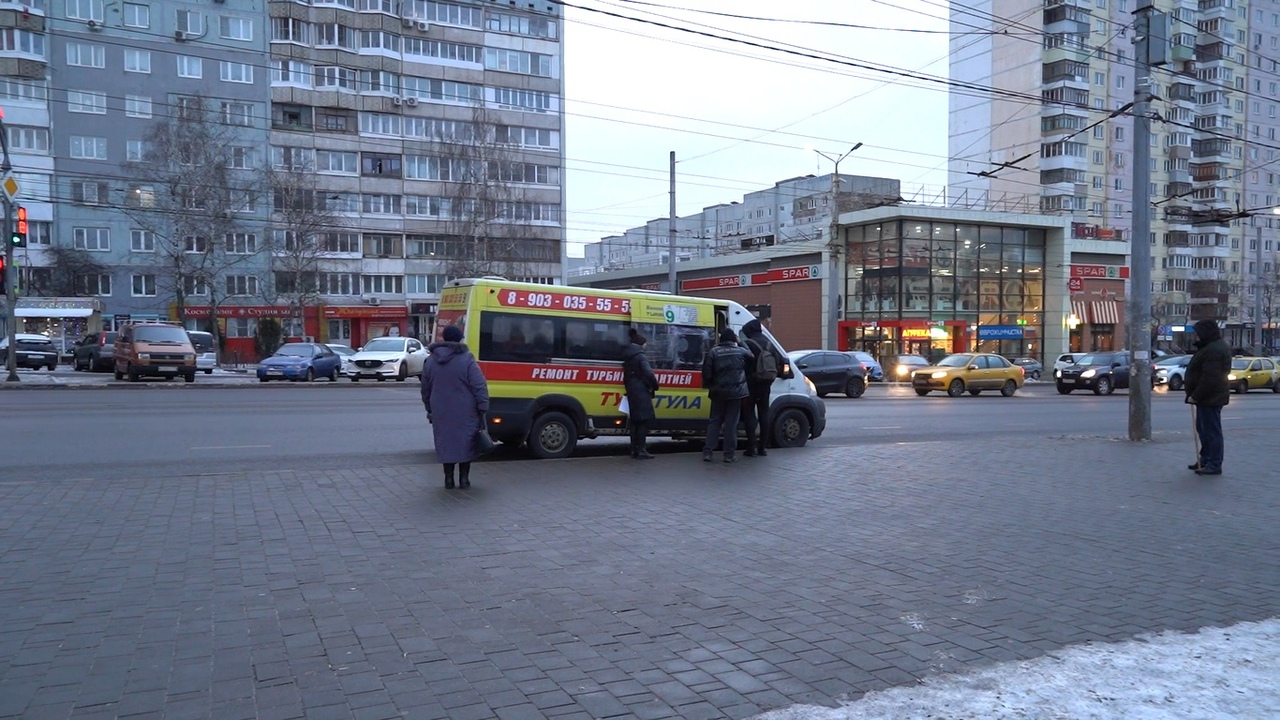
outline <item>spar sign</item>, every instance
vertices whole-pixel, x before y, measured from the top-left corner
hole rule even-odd
[[[680,281],[680,291],[703,290],[766,285],[774,283],[820,279],[822,269],[820,265],[805,265],[783,268],[775,268],[763,272],[748,274],[730,275]]]

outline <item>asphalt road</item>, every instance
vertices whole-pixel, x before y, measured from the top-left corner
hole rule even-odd
[[[319,383],[309,386],[287,386],[164,390],[143,388],[25,390],[0,394],[0,423],[5,427],[0,480],[27,479],[34,475],[53,479],[176,476],[243,472],[272,467],[283,469],[351,469],[432,463],[430,432],[414,384],[352,387]],[[1012,399],[993,394],[953,399],[938,394],[919,399],[907,386],[873,386],[863,398],[852,400],[839,396],[827,397],[828,429],[816,443],[824,447],[997,437],[1126,436],[1128,404],[1125,392],[1102,398],[1089,394],[1057,395],[1050,384],[1030,385]],[[1256,392],[1234,397],[1223,418],[1228,431],[1280,427],[1280,395]],[[1153,429],[1156,434],[1188,431],[1191,417],[1179,394],[1156,393],[1153,400]],[[582,442],[578,455],[619,454],[625,452],[625,439],[610,438]],[[517,451],[501,450],[490,459],[509,462],[527,458]],[[688,450],[688,444],[657,441],[658,453]]]

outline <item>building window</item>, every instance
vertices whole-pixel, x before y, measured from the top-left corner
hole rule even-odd
[[[331,232],[324,235],[321,243],[321,247],[324,252],[331,253],[342,253],[351,254],[360,252],[360,240],[358,235],[354,233]]]
[[[403,294],[404,275],[361,275],[363,294]]]
[[[0,29],[0,50],[22,53],[39,57],[43,59],[45,55],[45,35],[11,28]]]
[[[301,43],[310,45],[312,36],[311,25],[304,20],[298,19],[276,17],[271,19],[272,41]]]
[[[70,141],[70,156],[75,159],[107,160],[107,139],[103,137],[79,136],[71,136]]]
[[[72,66],[99,68],[105,68],[105,50],[104,46],[74,42],[68,42],[66,46],[67,58],[67,65]]]
[[[202,78],[202,58],[189,56],[177,56],[177,68],[178,76],[184,78],[193,78],[197,79]]]
[[[7,126],[10,151],[44,154],[49,152],[49,133],[47,129],[43,128],[15,126]]]
[[[249,169],[253,166],[254,158],[254,152],[252,147],[234,146],[230,150],[230,155],[228,159],[228,167],[234,169]]]
[[[125,111],[127,116],[139,118],[151,118],[153,113],[152,110],[152,99],[148,96],[126,95],[125,101]]]
[[[391,177],[401,177],[401,157],[397,155],[379,155],[365,152],[362,156],[362,174],[367,175]]]
[[[527,52],[497,48],[485,48],[485,69],[545,77],[552,77],[553,56]]]
[[[66,14],[67,18],[76,20],[102,22],[103,20],[103,5],[102,0],[66,0]]]
[[[313,154],[314,150],[310,148],[283,146],[271,146],[271,152],[272,168],[280,170],[297,171],[308,172],[314,163]]]
[[[126,162],[143,162],[145,154],[145,141],[134,139],[126,140]]]
[[[180,9],[175,11],[176,15],[175,29],[189,35],[200,35],[204,33],[203,17],[200,12],[190,10]]]
[[[253,84],[253,67],[249,64],[222,61],[220,64],[221,81],[248,84]]]
[[[136,274],[131,276],[132,292],[132,296],[137,297],[153,297],[157,295],[156,286],[156,275],[146,274],[138,275]]]
[[[202,236],[186,235],[183,239],[183,253],[206,254],[208,251],[209,246],[208,239]]]
[[[273,60],[272,65],[272,82],[278,84],[289,84],[307,87],[312,86],[313,68],[309,63],[291,60]]]
[[[224,16],[220,18],[220,37],[227,39],[245,41],[249,41],[253,40],[253,23],[251,19],[245,18]]]
[[[229,275],[225,277],[226,293],[229,296],[251,296],[258,294],[258,277],[251,275]]]
[[[208,283],[204,277],[183,276],[183,289],[184,295],[191,296],[204,296],[208,295]],[[232,320],[228,320],[228,326],[231,325]]]
[[[400,235],[388,235],[366,234],[363,239],[364,256],[369,257],[403,257],[403,242]]]
[[[74,180],[71,183],[72,202],[84,204],[102,204],[107,202],[107,195],[108,187],[106,182]]]
[[[149,51],[144,50],[126,49],[124,52],[124,68],[126,72],[147,73],[151,73],[151,55]]]
[[[412,274],[406,276],[406,292],[410,295],[417,295],[436,294],[440,293],[441,289],[447,281],[447,276],[436,274]]]
[[[361,196],[362,202],[362,212],[369,214],[390,214],[397,215],[401,214],[401,196],[397,195],[373,194],[364,194]]]
[[[359,276],[352,273],[319,273],[319,286],[321,294],[330,295],[359,295]]]
[[[82,295],[97,296],[111,296],[111,276],[108,274],[88,274],[77,277],[77,289]]]
[[[226,235],[226,250],[227,254],[246,255],[256,254],[257,250],[257,235],[254,233],[230,233]]]
[[[316,154],[316,171],[324,173],[353,174],[357,173],[357,154],[353,152],[330,151],[318,150]]]
[[[123,3],[123,23],[125,27],[142,28],[149,28],[150,24],[150,9],[148,5],[133,3]]]
[[[67,90],[68,111],[75,113],[106,114],[106,96],[104,92]]]
[[[155,252],[155,246],[154,233],[147,230],[135,229],[130,230],[131,248],[131,252]]]
[[[110,233],[109,228],[73,227],[73,247],[80,250],[93,251],[110,251]]]
[[[245,127],[251,127],[253,124],[253,106],[251,103],[226,101],[221,103],[221,108],[224,122],[229,125]]]

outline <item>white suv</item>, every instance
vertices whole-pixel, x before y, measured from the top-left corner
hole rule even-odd
[[[365,378],[383,381],[389,379],[404,381],[410,376],[420,376],[429,351],[415,338],[387,336],[371,340],[353,355],[348,357],[345,364],[347,373],[354,383]]]

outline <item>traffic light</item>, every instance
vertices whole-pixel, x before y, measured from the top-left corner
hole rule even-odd
[[[7,269],[4,256],[0,256],[0,295],[7,295]]]
[[[11,239],[12,246],[17,247],[26,247],[28,229],[27,210],[20,206],[16,208],[17,213],[16,220]]]

